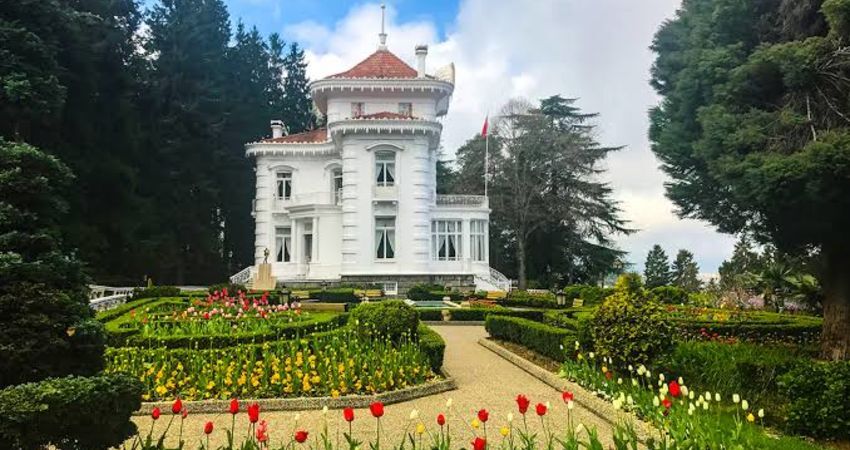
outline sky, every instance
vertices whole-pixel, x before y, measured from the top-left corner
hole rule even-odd
[[[453,61],[456,67],[456,85],[448,115],[443,118],[443,147],[449,159],[457,148],[479,131],[488,111],[495,112],[511,97],[525,97],[534,101],[556,94],[579,99],[577,105],[585,111],[598,113],[598,140],[605,145],[626,147],[606,159],[607,177],[631,227],[640,230],[631,236],[617,238],[618,247],[629,252],[628,260],[641,272],[647,251],[658,242],[672,259],[680,247],[692,250],[703,274],[715,274],[720,263],[731,255],[735,237],[716,233],[710,224],[676,217],[673,204],[663,195],[666,177],[659,169],[646,135],[649,124],[647,111],[660,100],[647,82],[654,55],[649,48],[655,31],[665,19],[672,18],[681,0],[387,0],[387,29],[389,49],[414,67],[414,45],[422,43],[430,45],[427,63],[429,73]],[[309,77],[315,79],[346,70],[376,50],[381,17],[379,1],[305,0],[225,0],[234,22],[239,19],[266,34],[277,32],[288,42],[296,41],[306,49]]]

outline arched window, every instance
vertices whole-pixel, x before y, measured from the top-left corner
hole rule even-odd
[[[376,180],[377,186],[394,186],[396,181],[395,152],[391,151],[378,151],[375,153],[376,163]]]

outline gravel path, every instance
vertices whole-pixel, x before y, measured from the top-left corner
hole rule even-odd
[[[475,432],[482,434],[484,429],[473,430],[470,423],[480,408],[485,407],[489,410],[488,433],[491,443],[500,440],[498,429],[506,423],[506,414],[514,413],[516,426],[523,424],[515,403],[516,394],[525,394],[532,401],[528,416],[528,427],[539,431],[540,421],[534,412],[536,402],[550,403],[547,427],[560,431],[565,429],[567,409],[561,400],[560,393],[477,343],[479,339],[488,335],[482,326],[434,326],[433,329],[443,336],[447,344],[444,367],[457,382],[458,390],[388,406],[382,421],[382,447],[389,448],[397,446],[408,425],[411,433],[417,422],[424,422],[429,432],[439,432],[435,419],[437,413],[447,413],[446,402],[450,397],[453,403],[448,415],[454,448],[467,447]],[[225,430],[230,428],[231,418],[230,414],[206,415],[189,415],[184,424],[184,438],[188,449],[196,449],[203,436],[202,429],[205,422],[212,420],[216,428],[209,441],[213,447],[226,443]],[[294,412],[261,412],[261,419],[268,421],[272,447],[291,439],[295,416]],[[611,443],[611,427],[591,412],[576,405],[572,413],[573,422],[597,429],[604,442]],[[354,434],[361,442],[374,439],[375,421],[366,409],[355,410]],[[324,422],[321,411],[301,411],[297,428],[309,430],[311,441],[318,436]],[[341,410],[330,410],[327,415],[332,441],[337,439],[337,430],[347,431],[347,424],[341,420]],[[237,440],[246,434],[247,417],[243,412],[236,419]],[[146,434],[151,425],[150,417],[134,417],[142,433]],[[174,420],[167,444],[176,446],[178,421]],[[156,430],[163,430],[171,415],[164,411],[163,416],[156,424]],[[420,419],[412,424],[409,417],[412,408],[420,411]],[[423,437],[423,444],[430,443],[427,432]],[[340,448],[345,446],[344,438],[340,437]]]

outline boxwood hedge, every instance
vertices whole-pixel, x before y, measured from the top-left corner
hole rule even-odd
[[[423,352],[428,357],[432,370],[439,373],[442,367],[443,363],[445,348],[446,344],[440,335],[425,325],[420,324],[418,327],[418,337],[420,348]]]
[[[491,314],[486,317],[485,327],[489,334],[494,338],[518,344],[556,361],[563,361],[565,354],[564,349],[570,347],[577,337],[574,332],[522,318]]]

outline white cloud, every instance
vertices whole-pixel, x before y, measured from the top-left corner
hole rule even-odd
[[[651,151],[647,135],[648,123],[647,110],[659,101],[648,83],[650,69],[654,56],[649,49],[654,32],[665,19],[672,16],[681,0],[543,0],[532,2],[516,2],[508,0],[463,0],[453,24],[446,24],[447,36],[440,41],[434,24],[424,21],[397,22],[395,9],[390,5],[387,10],[388,46],[401,58],[412,64],[414,45],[429,43],[428,71],[452,62],[457,66],[456,87],[449,114],[444,120],[443,145],[449,154],[479,131],[487,110],[495,113],[508,98],[523,96],[533,100],[556,94],[579,98],[578,105],[586,111],[598,112],[599,138],[605,145],[626,145],[624,149],[612,155],[607,162],[608,174],[627,217],[640,232],[618,240],[622,248],[631,252],[630,259],[640,269],[647,250],[657,241],[672,254],[679,248],[688,248],[694,252],[704,272],[714,272],[719,263],[731,253],[732,238],[715,232],[704,223],[676,218],[672,204],[662,194],[665,179]],[[380,24],[379,3],[354,6],[344,18],[330,27],[304,22],[287,27],[284,33],[306,46],[310,77],[316,79],[348,69],[375,51]]]

